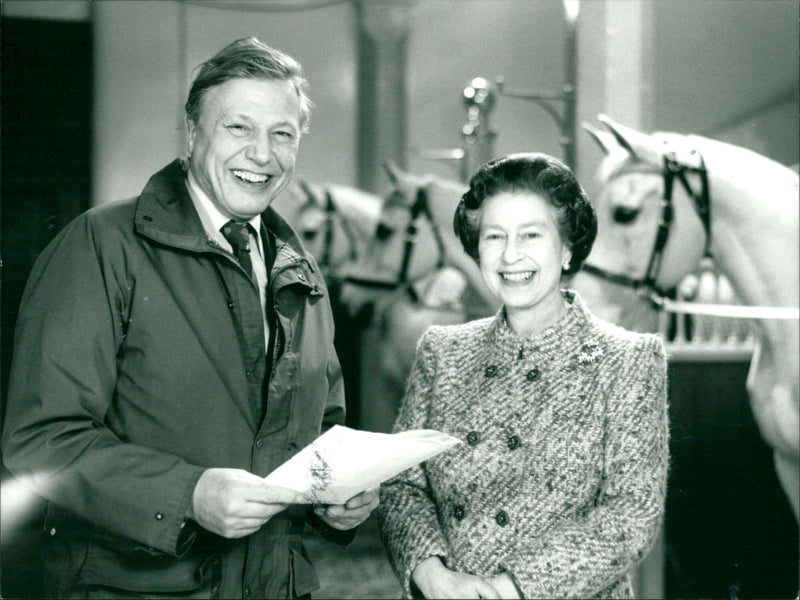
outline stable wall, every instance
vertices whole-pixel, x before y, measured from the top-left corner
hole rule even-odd
[[[194,67],[230,40],[251,34],[294,55],[305,65],[316,105],[311,134],[302,141],[297,174],[315,181],[356,185],[359,162],[371,157],[359,156],[356,139],[359,126],[357,37],[359,14],[357,2],[236,2],[107,0],[50,2],[5,0],[2,11],[9,17],[92,19],[95,36],[95,98],[93,200],[95,204],[137,193],[151,173],[184,150],[182,107]],[[578,121],[594,122],[599,111],[633,127],[700,133],[744,145],[787,164],[798,163],[798,4],[793,0],[748,0],[730,1],[583,0],[578,21]],[[474,76],[504,76],[509,87],[558,92],[563,81],[565,16],[559,0],[368,0],[362,6],[394,4],[407,12],[405,153],[393,158],[411,170],[457,178],[457,166],[420,159],[419,150],[461,147],[465,113],[461,98],[463,88]],[[524,150],[540,150],[561,156],[557,126],[543,108],[523,100],[500,98],[490,119],[497,134],[495,154]],[[578,174],[587,187],[601,154],[578,128]],[[383,192],[388,183],[380,180],[374,191]]]

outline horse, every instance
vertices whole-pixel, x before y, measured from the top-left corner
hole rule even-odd
[[[477,265],[464,251],[452,228],[453,213],[467,186],[459,182],[433,176],[406,173],[395,165],[387,164],[385,168],[393,189],[383,200],[377,223],[360,259],[343,270],[341,298],[354,315],[370,309],[372,326],[364,343],[370,348],[363,360],[366,394],[376,399],[361,409],[373,412],[373,419],[365,426],[378,431],[386,431],[391,425],[415,357],[416,342],[427,327],[433,324],[454,324],[493,314],[500,308],[497,300],[484,283]]]
[[[336,282],[341,268],[359,260],[377,222],[383,201],[380,196],[352,187],[335,184],[316,184],[304,179],[294,179],[274,201],[273,206],[295,229],[306,247],[315,258],[328,283]]]
[[[600,116],[604,129],[583,125],[606,154],[597,172],[603,188],[593,201],[598,215],[598,237],[583,269],[570,282],[594,311],[611,306],[610,320],[631,328],[648,329],[653,307],[664,303],[664,291],[675,287],[709,256],[743,306],[727,307],[731,315],[752,316],[755,347],[746,383],[752,412],[763,440],[772,450],[776,474],[797,520],[800,524],[800,423],[798,306],[800,302],[798,208],[798,176],[795,171],[755,152],[701,136],[659,132],[648,135]]]

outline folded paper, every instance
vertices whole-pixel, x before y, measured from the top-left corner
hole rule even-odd
[[[412,430],[390,434],[361,431],[341,426],[334,426],[265,478],[267,483],[297,491],[308,504],[342,504],[359,493],[376,486],[407,469],[429,459],[461,442],[460,440],[442,432],[426,429]]]

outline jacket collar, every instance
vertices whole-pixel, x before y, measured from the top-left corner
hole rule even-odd
[[[190,197],[186,184],[186,171],[180,158],[176,159],[152,176],[137,200],[134,219],[134,225],[138,233],[162,244],[195,252],[207,252],[213,247]],[[262,237],[264,225],[275,235],[276,257],[273,272],[288,266],[297,265],[303,270],[309,286],[315,291],[323,286],[316,275],[319,271],[292,228],[275,210],[270,207],[261,215],[262,225]],[[298,283],[304,283],[302,278]]]
[[[493,347],[503,356],[524,356],[537,355],[541,357],[549,356],[554,359],[566,359],[577,365],[587,365],[599,361],[605,351],[605,343],[601,338],[592,315],[578,294],[572,290],[562,290],[562,294],[567,304],[567,311],[558,322],[539,332],[524,338],[511,329],[506,320],[505,308],[501,308],[490,322],[488,335]]]

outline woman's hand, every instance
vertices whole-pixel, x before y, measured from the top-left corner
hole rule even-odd
[[[487,581],[498,591],[500,599],[517,600],[522,598],[517,587],[511,577],[508,573],[502,573],[491,578]]]
[[[422,561],[412,572],[411,578],[426,599],[478,599],[482,598],[493,599],[502,598],[494,586],[477,576],[450,570],[443,565],[439,557],[433,556]]]

